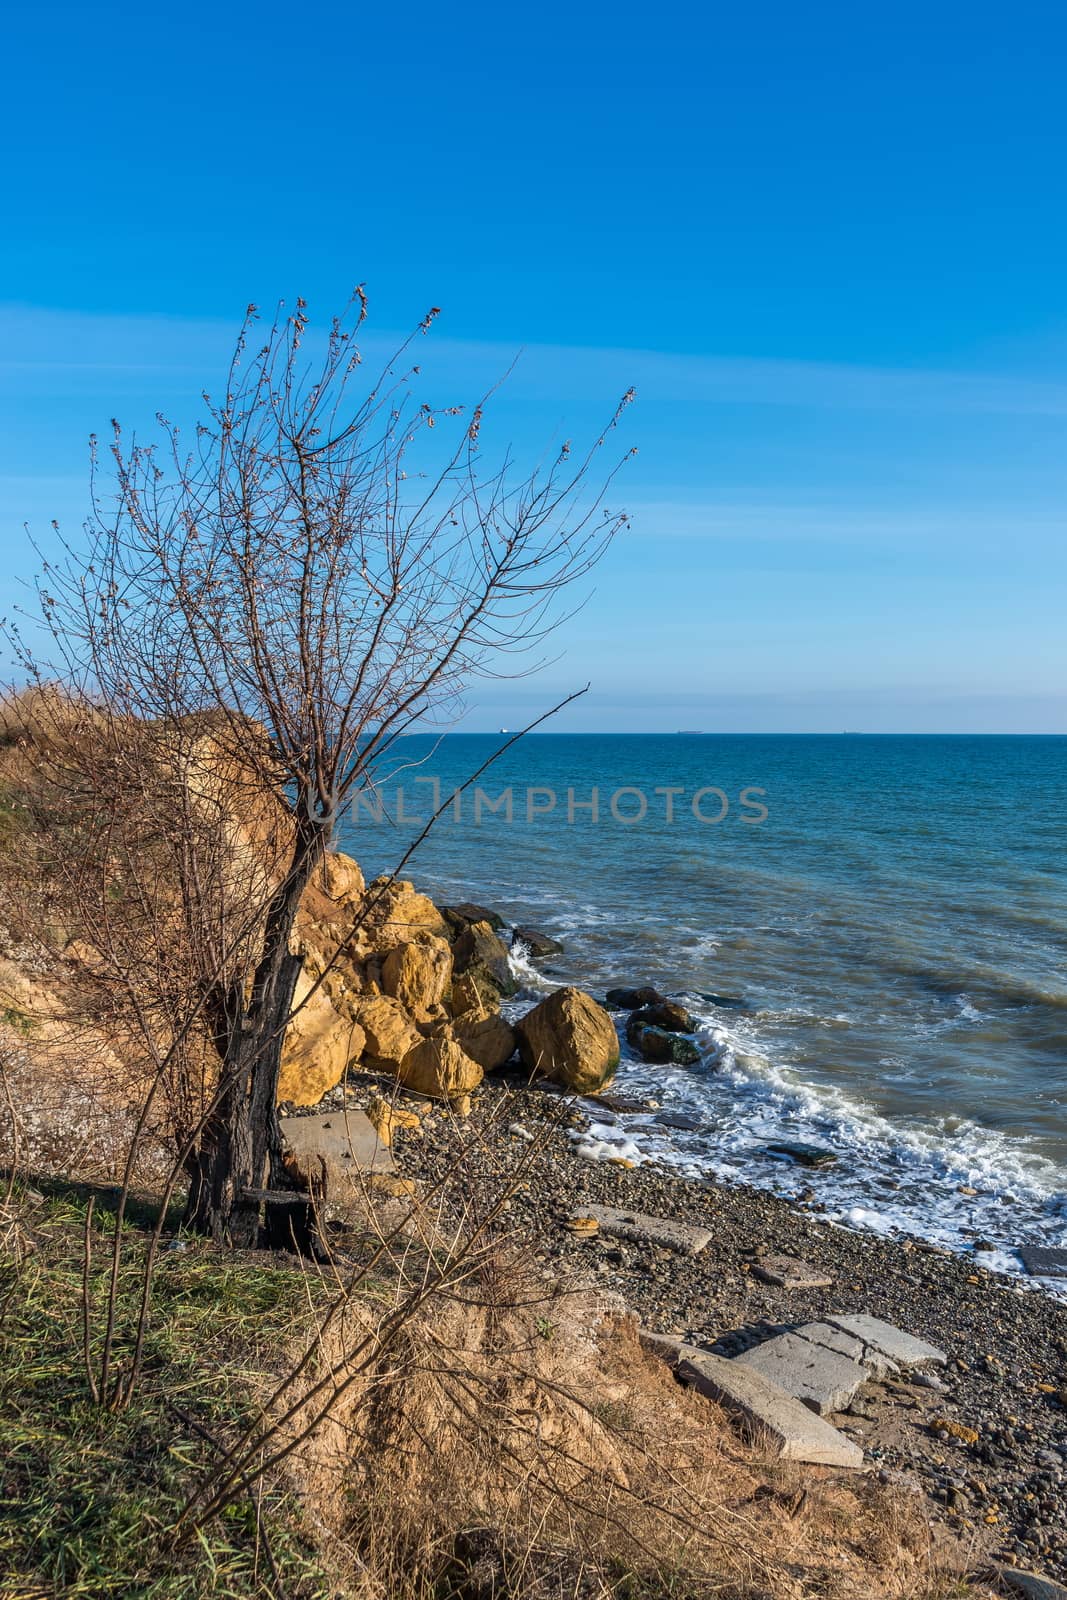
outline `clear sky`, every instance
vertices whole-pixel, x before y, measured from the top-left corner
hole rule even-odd
[[[559,641],[566,654],[540,681],[481,690],[469,726],[508,724],[589,677],[594,691],[561,728],[1067,731],[1067,12],[1061,3],[732,4],[566,5],[251,6],[10,7],[4,22],[4,181],[0,297],[0,603],[6,610],[31,563],[21,526],[76,528],[85,505],[87,435],[114,416],[141,426],[212,387],[246,303],[302,293],[325,319],[363,279],[381,336],[444,308],[425,368],[432,401],[469,400],[523,348],[498,417],[523,452],[594,426],[631,382],[639,389],[625,439],[640,446],[619,493],[635,520],[597,574],[595,595]]]

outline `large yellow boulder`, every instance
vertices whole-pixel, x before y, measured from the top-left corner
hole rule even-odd
[[[369,1068],[399,1076],[403,1061],[410,1051],[423,1042],[422,1036],[405,1010],[396,999],[386,996],[370,996],[359,1001],[356,1010],[356,1018],[365,1035],[364,1061]]]
[[[428,932],[419,932],[409,941],[391,948],[381,964],[382,986],[386,994],[396,999],[411,1012],[425,1014],[439,1007],[449,987],[452,971],[451,950],[446,941]]]
[[[613,1023],[607,1012],[588,995],[576,988],[566,987],[551,994],[517,1024],[520,1055],[527,1068],[546,1076],[579,1094],[595,1094],[604,1088],[613,1076],[619,1061],[619,1040]]]
[[[324,987],[314,988],[314,978],[304,971],[298,979],[294,999],[294,1015],[285,1032],[277,1099],[299,1105],[316,1105],[322,1096],[341,1081],[349,1065],[360,1058],[365,1046],[365,1034],[359,1023],[337,1011]]]
[[[479,1006],[457,1017],[452,1024],[452,1033],[465,1053],[481,1065],[489,1073],[501,1067],[514,1055],[517,1041],[515,1031],[497,1011],[483,1006]]]
[[[405,1055],[398,1075],[401,1082],[409,1089],[431,1097],[449,1099],[467,1094],[481,1082],[484,1075],[482,1067],[446,1032],[422,1040]]]

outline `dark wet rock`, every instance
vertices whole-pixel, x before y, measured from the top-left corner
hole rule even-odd
[[[741,996],[701,992],[700,998],[706,1002],[723,1009],[749,1010],[749,1003]]]
[[[627,1034],[630,1038],[630,1030],[639,1028],[644,1025],[651,1026],[669,1032],[689,1034],[695,1031],[696,1023],[688,1011],[682,1006],[669,1000],[663,1000],[643,1007],[633,1012],[627,1024]]]
[[[541,959],[563,952],[564,947],[559,941],[535,929],[524,926],[517,926],[512,933],[512,945],[519,944],[525,947],[531,959]]]
[[[659,991],[649,985],[642,987],[621,987],[608,990],[605,999],[606,1006],[613,1009],[634,1010],[643,1006],[661,1003],[666,999]]]
[[[642,1114],[658,1110],[660,1102],[646,1097],[609,1093],[596,1096],[596,1104],[598,1108],[605,1108],[617,1114]]]
[[[797,1142],[782,1141],[769,1144],[763,1148],[771,1155],[785,1157],[802,1166],[813,1169],[825,1168],[836,1164],[839,1158],[836,1153],[825,1148]]]
[[[708,1125],[704,1119],[690,1114],[671,1112],[663,1112],[656,1116],[655,1120],[658,1125],[677,1131],[698,1131],[703,1129]]]
[[[454,905],[440,907],[441,914],[445,918],[453,932],[457,936],[472,924],[486,922],[495,931],[499,931],[505,927],[504,920],[499,914],[488,908],[472,902],[464,902]]]
[[[627,1028],[627,1040],[639,1053],[645,1061],[656,1064],[695,1065],[701,1061],[700,1050],[693,1041],[677,1033],[645,1023],[636,1023],[632,1017]]]
[[[487,978],[501,995],[513,995],[519,990],[511,969],[506,947],[491,926],[483,919],[466,926],[452,944],[453,970],[456,975],[472,974],[477,979],[481,977]]]

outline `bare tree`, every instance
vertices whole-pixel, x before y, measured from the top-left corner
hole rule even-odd
[[[94,440],[92,509],[84,543],[45,568],[37,594],[58,658],[51,668],[23,659],[38,677],[58,671],[73,691],[89,697],[111,729],[151,727],[158,746],[179,751],[206,718],[219,770],[258,793],[269,787],[284,798],[286,858],[240,929],[213,913],[191,1012],[206,1019],[219,1057],[218,1086],[188,1154],[190,1223],[238,1246],[256,1242],[261,1191],[283,1181],[276,1104],[283,1034],[292,1015],[301,958],[289,948],[301,896],[358,792],[371,785],[397,740],[416,727],[453,718],[471,681],[482,675],[533,671],[539,647],[560,619],[559,596],[589,571],[626,518],[604,508],[604,487],[587,489],[591,466],[632,392],[588,451],[574,457],[565,444],[551,464],[518,473],[508,450],[489,456],[481,436],[486,407],[433,409],[412,399],[408,348],[435,320],[434,309],[366,393],[354,394],[366,299],[359,288],[312,360],[306,306],[279,313],[259,343],[256,307],[249,307],[220,402],[209,397],[191,449],[163,416],[161,446],[127,442],[113,423],[111,493],[103,493]],[[177,841],[192,857],[182,879],[188,914],[205,926],[193,831]]]

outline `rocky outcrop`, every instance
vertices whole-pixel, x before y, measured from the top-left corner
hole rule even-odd
[[[161,723],[111,725],[58,692],[30,692],[0,704],[0,777],[13,794],[34,801],[25,808],[41,838],[64,825],[66,800],[55,801],[69,752],[105,763],[117,785],[132,785],[140,831],[130,835],[140,856],[139,894],[130,898],[136,913],[122,919],[110,961],[143,962],[149,989],[159,953],[167,953],[169,982],[245,984],[260,961],[264,909],[284,881],[293,858],[294,816],[285,798],[270,782],[272,754],[264,730],[221,712]],[[340,851],[322,858],[304,889],[290,939],[290,951],[301,960],[293,1010],[282,1044],[278,1098],[304,1108],[316,1104],[354,1068],[371,1068],[437,1097],[459,1100],[514,1053],[515,1036],[499,1012],[501,994],[515,991],[506,950],[495,930],[503,921],[488,908],[465,903],[446,916],[409,881],[382,876],[367,884],[356,860]],[[32,933],[55,952],[56,995],[44,1009],[48,1015],[95,1013],[107,966],[68,874],[48,903],[49,926],[34,911]],[[227,929],[226,971],[206,980],[202,965],[216,955],[188,925],[189,890],[169,850],[160,848],[180,790],[195,852],[195,893]],[[191,1080],[209,1094],[219,1071],[218,1045],[205,1022],[184,1046]],[[135,1085],[152,1064],[134,1025],[123,1035],[108,1021],[129,1066],[110,1075]],[[452,940],[459,951],[454,982]],[[188,1115],[187,1098],[174,1104]]]
[[[581,1094],[596,1094],[611,1080],[619,1061],[619,1044],[615,1028],[608,1014],[589,996],[576,988],[566,987],[550,995],[522,1019],[517,1026],[521,1058],[527,1067]]]

